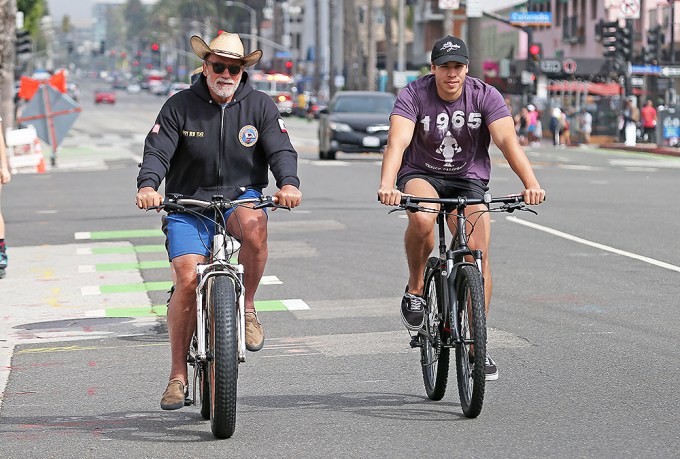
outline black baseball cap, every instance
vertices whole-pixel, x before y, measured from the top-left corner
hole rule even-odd
[[[434,44],[431,55],[431,62],[435,65],[441,65],[450,62],[456,62],[468,65],[469,63],[468,52],[466,44],[462,39],[449,35],[440,39]]]

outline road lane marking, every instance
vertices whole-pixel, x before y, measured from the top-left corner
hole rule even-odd
[[[630,258],[673,271],[680,272],[680,267],[672,264],[641,255],[626,251],[602,244],[584,239],[570,234],[528,221],[522,220],[513,216],[511,216],[506,219],[511,222],[516,223],[541,231],[575,242],[609,252]]]
[[[145,253],[167,252],[164,244],[157,244],[155,245],[142,245],[128,246],[106,247],[82,247],[78,248],[76,253],[79,255],[90,255],[113,254]]]
[[[167,315],[167,305],[161,305],[132,307],[117,307],[88,311],[87,316],[91,318],[99,317],[116,318],[141,317],[155,317]],[[289,299],[287,300],[265,300],[255,301],[255,307],[258,312],[273,312],[298,310],[306,310],[310,309],[309,305],[301,299]]]
[[[92,240],[115,239],[135,238],[158,237],[165,237],[165,236],[160,228],[156,229],[123,230],[109,231],[79,232],[74,233],[74,238],[77,240]]]
[[[86,296],[91,295],[137,292],[164,291],[162,290],[168,291],[172,286],[172,281],[157,281],[155,282],[145,282],[129,284],[122,284],[86,286],[81,287],[81,294]],[[281,285],[282,281],[276,276],[263,276],[260,282],[260,285]]]
[[[147,269],[170,268],[170,263],[166,259],[164,260],[145,261],[139,262],[117,263],[110,263],[91,265],[80,265],[78,268],[79,273],[103,272],[108,271],[131,270]]]

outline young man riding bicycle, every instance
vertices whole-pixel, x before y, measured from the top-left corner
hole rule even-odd
[[[246,55],[240,36],[225,32],[212,40],[208,46],[198,35],[191,38],[192,49],[203,61],[203,72],[191,87],[172,96],[163,106],[145,142],[144,157],[137,180],[136,205],[143,209],[159,205],[164,199],[157,191],[164,179],[166,194],[174,193],[211,201],[213,195],[222,195],[227,199],[259,196],[268,183],[268,169],[272,172],[279,190],[274,194],[279,204],[293,208],[302,202],[297,173],[297,157],[277,108],[269,96],[253,89],[244,68],[256,64],[263,54],[259,49]],[[167,320],[171,346],[172,364],[168,386],[161,400],[161,409],[178,409],[183,407],[187,382],[187,355],[196,323],[196,267],[208,254],[210,235],[200,238],[198,230],[203,227],[194,215],[178,213],[167,216],[168,251],[176,277],[175,289],[169,302]],[[254,296],[267,262],[267,219],[265,211],[239,208],[226,211],[227,230],[240,241],[239,263],[244,265],[246,346],[249,351],[258,351],[264,344],[264,331],[255,311]]]
[[[431,73],[409,84],[400,92],[391,115],[388,142],[384,153],[378,197],[381,203],[392,206],[399,205],[402,194],[424,197],[482,197],[488,189],[491,166],[489,147],[492,138],[524,186],[523,196],[526,204],[539,205],[545,198],[545,191],[540,187],[527,156],[518,141],[512,117],[502,96],[495,88],[476,78],[467,76],[469,60],[466,44],[462,39],[448,35],[434,43],[431,56]],[[405,234],[405,248],[409,273],[409,278],[401,304],[402,320],[409,330],[417,331],[423,324],[423,306],[424,272],[427,261],[434,247],[434,227],[436,213],[407,212],[409,222]],[[466,215],[471,216],[474,229],[470,234],[469,246],[484,253],[483,261],[485,308],[488,316],[492,287],[489,265],[490,217],[488,213],[476,214],[484,205],[467,206]],[[491,381],[499,377],[494,360],[487,354],[486,365],[486,378]],[[455,230],[449,219],[449,229]]]

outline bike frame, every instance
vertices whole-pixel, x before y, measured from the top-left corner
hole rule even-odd
[[[471,265],[476,267],[483,281],[482,270],[482,250],[472,250],[467,244],[466,220],[464,213],[465,205],[457,205],[455,214],[456,224],[456,232],[448,248],[446,242],[446,222],[445,213],[441,212],[437,215],[437,223],[439,238],[440,267],[441,273],[439,281],[444,304],[449,305],[444,311],[443,323],[448,324],[452,319],[453,323],[450,328],[453,332],[449,336],[445,345],[451,347],[461,341],[458,319],[458,299],[455,281],[458,272],[462,266]],[[465,260],[465,256],[472,256],[475,260],[474,264]]]

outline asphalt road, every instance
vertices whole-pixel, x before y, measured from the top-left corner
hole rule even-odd
[[[62,151],[59,167],[44,174],[18,174],[2,192],[11,262],[7,277],[0,282],[0,382],[7,380],[0,407],[0,439],[3,457],[163,457],[176,456],[235,457],[451,457],[676,457],[680,444],[678,398],[680,371],[674,363],[679,350],[677,292],[680,253],[674,240],[680,226],[674,193],[678,188],[678,159],[581,148],[561,150],[545,147],[528,150],[549,199],[536,216],[494,214],[491,259],[495,283],[489,323],[489,349],[499,366],[500,379],[488,384],[483,411],[474,421],[462,417],[452,371],[448,391],[441,403],[426,399],[417,351],[411,350],[397,310],[406,275],[402,244],[405,218],[376,203],[380,156],[338,154],[338,162],[316,160],[314,123],[293,119],[286,122],[299,152],[304,205],[292,212],[271,212],[268,282],[257,290],[267,337],[264,350],[250,354],[240,368],[237,431],[231,440],[216,441],[195,406],[169,413],[158,409],[169,366],[164,307],[169,276],[156,214],[145,214],[133,207],[137,154],[162,100],[146,95],[120,95],[117,106],[88,105],[88,85],[84,85],[84,110]],[[521,185],[494,149],[493,194],[517,192]]]

